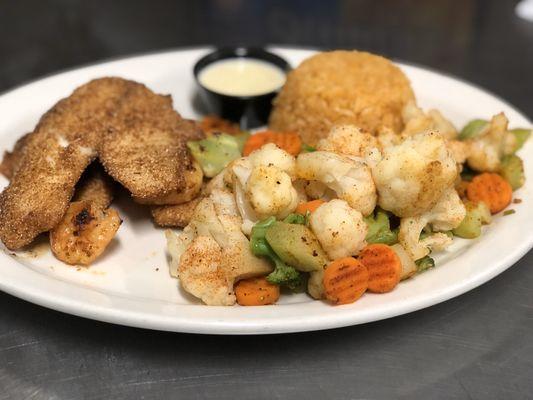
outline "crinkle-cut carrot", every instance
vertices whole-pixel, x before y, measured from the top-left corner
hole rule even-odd
[[[291,132],[264,131],[251,135],[245,143],[242,155],[247,156],[252,152],[260,148],[267,143],[273,143],[282,149],[293,155],[297,155],[300,153],[302,145],[302,141],[300,137],[297,133]]]
[[[487,204],[492,214],[496,214],[506,208],[510,203],[512,199],[512,187],[506,180],[496,173],[483,173],[474,177],[467,187],[467,196],[470,201],[477,202],[482,201]]]
[[[272,284],[267,281],[265,277],[258,277],[241,280],[234,287],[237,303],[242,306],[258,306],[274,304],[279,299],[280,293],[279,286]]]
[[[319,207],[323,204],[327,202],[325,201],[320,199],[316,199],[308,202],[300,203],[297,207],[295,211],[295,213],[305,215],[308,210],[311,214],[313,212]]]
[[[360,253],[358,257],[359,261],[367,268],[369,276],[368,290],[377,293],[385,293],[393,290],[400,281],[402,270],[401,262],[395,251],[389,245],[379,243],[367,245]]]
[[[351,257],[344,257],[336,260],[329,264],[325,270],[323,280],[325,296],[331,302],[336,305],[352,303],[361,297],[367,289],[368,285],[369,275],[366,267],[359,261]]]

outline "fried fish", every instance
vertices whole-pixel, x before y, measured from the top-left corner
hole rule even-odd
[[[117,110],[110,129],[105,133],[100,149],[99,158],[108,174],[130,191],[134,199],[145,204],[154,204],[174,192],[180,191],[186,184],[184,175],[188,167],[188,153],[185,142],[188,137],[196,135],[191,130],[190,123],[184,121],[173,108],[171,97],[154,94],[144,86],[139,85],[131,86]]]
[[[199,202],[201,201],[202,197],[198,197],[196,198],[184,203],[176,205],[159,206],[153,207],[151,211],[154,222],[159,226],[164,227],[172,227],[183,228],[189,224],[194,213],[194,211]]]
[[[15,144],[12,152],[6,151],[4,153],[2,161],[0,163],[0,173],[10,180],[20,165],[20,161],[22,157],[22,151],[25,144],[30,134],[28,133],[23,136],[19,138]]]
[[[116,111],[118,103],[123,99],[133,83],[117,78],[105,78],[92,81],[76,89],[71,96],[60,101],[42,117],[35,129],[25,140],[18,168],[15,172],[8,187],[0,195],[0,239],[10,249],[18,249],[30,243],[39,233],[47,231],[56,226],[66,212],[76,184],[84,170],[95,158],[104,133],[109,129],[109,123]]]
[[[191,167],[185,141],[202,137],[203,133],[196,123],[184,119],[173,109],[171,97],[155,94],[144,85],[119,78],[100,78],[92,81],[78,88],[68,97],[60,101],[42,117],[34,131],[19,141],[13,153],[6,153],[0,171],[12,181],[0,195],[0,239],[10,250],[18,249],[30,243],[39,233],[48,231],[57,225],[67,210],[77,183],[88,165],[98,156],[108,174],[127,188],[135,199],[148,204],[174,203],[189,200],[180,198],[180,193],[187,192],[190,184]],[[102,182],[94,181],[92,189],[106,190]]]

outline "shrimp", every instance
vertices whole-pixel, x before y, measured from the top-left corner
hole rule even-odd
[[[103,209],[97,206],[93,202],[87,201],[78,201],[70,204],[69,208],[63,218],[55,228],[50,231],[50,241],[52,252],[59,260],[72,265],[90,265],[97,257],[101,255],[114,237],[122,222],[117,211],[113,209]]]

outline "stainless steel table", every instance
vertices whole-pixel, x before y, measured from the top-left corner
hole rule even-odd
[[[259,337],[218,337],[154,332],[105,324],[57,313],[0,293],[0,399],[251,399],[293,398],[306,399],[533,399],[533,252],[516,265],[488,283],[460,297],[419,312],[366,325],[313,333]],[[365,49],[436,68],[472,81],[500,95],[533,118],[533,25],[513,16],[514,1],[401,1],[283,1],[231,0],[184,2],[162,1],[5,1],[0,2],[0,91],[56,70],[109,57],[183,45],[243,43],[254,44],[272,43]]]

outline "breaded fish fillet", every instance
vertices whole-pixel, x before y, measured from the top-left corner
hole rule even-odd
[[[23,136],[17,140],[15,144],[12,152],[5,151],[2,160],[0,164],[0,173],[10,180],[20,165],[20,161],[22,157],[22,150],[30,134],[28,133]]]
[[[103,208],[107,208],[110,205],[113,198],[113,188],[114,184],[111,178],[105,172],[100,164],[95,161],[85,170],[79,182],[77,183],[74,196],[72,201],[78,201],[87,200],[95,203]],[[17,140],[12,152],[4,151],[4,156],[0,164],[0,171],[9,181],[20,165],[23,147],[29,135],[28,133]]]
[[[197,198],[181,204],[176,205],[160,206],[153,207],[151,211],[154,221],[158,226],[165,227],[174,227],[183,228],[189,224],[194,213],[196,207],[203,197],[197,197]]]
[[[130,191],[134,199],[146,204],[151,204],[185,186],[184,174],[187,168],[188,153],[185,142],[187,136],[196,136],[196,129],[192,130],[192,124],[183,120],[173,108],[171,96],[156,95],[144,86],[137,85],[130,88],[120,105],[113,120],[113,126],[105,135],[100,149],[99,158],[107,172]]]
[[[118,78],[102,78],[90,82],[75,90],[71,96],[60,101],[42,117],[34,132],[28,135],[21,147],[19,160],[14,159],[14,154],[8,154],[2,169],[13,175],[9,185],[0,196],[0,239],[9,249],[17,249],[29,243],[40,233],[50,230],[59,222],[66,211],[77,183],[82,173],[98,154],[105,168],[111,176],[124,185],[134,197],[148,203],[185,190],[186,184],[185,174],[189,164],[185,141],[201,137],[201,130],[194,122],[183,120],[177,112],[173,110],[171,97],[157,95],[141,84]]]
[[[76,185],[82,173],[95,157],[103,135],[109,128],[109,121],[116,111],[120,102],[135,83],[116,78],[105,78],[90,82],[75,90],[71,96],[60,101],[42,117],[34,131],[28,136],[23,147],[19,167],[15,172],[9,185],[0,195],[0,239],[10,249],[18,249],[28,244],[40,233],[52,229],[62,218],[68,206]]]

